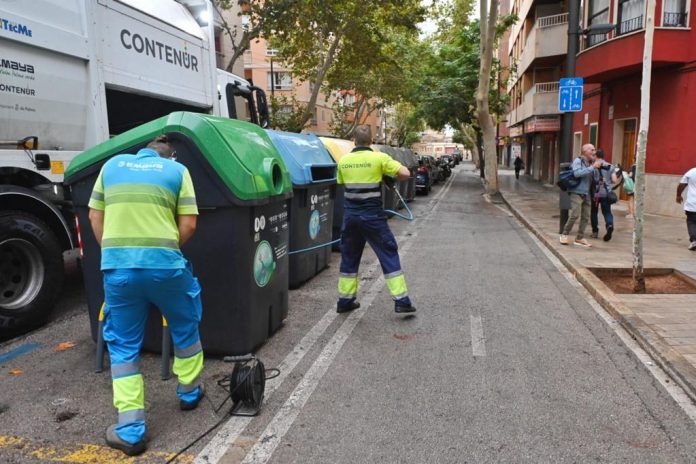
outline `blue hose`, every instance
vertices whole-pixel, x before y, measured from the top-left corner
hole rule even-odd
[[[398,190],[394,187],[394,191],[398,197],[400,201],[408,212],[409,216],[403,215],[395,211],[385,209],[384,212],[389,213],[393,215],[408,221],[414,221],[414,216],[412,212]],[[291,251],[288,252],[288,255],[298,254],[311,251],[333,245],[334,244],[339,243],[342,239],[338,239],[326,243],[303,249]]]

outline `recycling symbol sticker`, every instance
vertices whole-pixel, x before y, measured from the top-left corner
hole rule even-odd
[[[260,287],[266,286],[269,282],[276,268],[276,263],[275,263],[273,250],[269,242],[264,240],[258,244],[254,257],[253,271],[256,284]]]
[[[309,234],[311,239],[314,240],[317,236],[321,228],[320,223],[320,215],[319,211],[315,210],[311,214],[309,222]]]

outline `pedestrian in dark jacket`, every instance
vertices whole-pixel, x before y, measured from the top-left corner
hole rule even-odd
[[[520,171],[524,168],[524,163],[520,155],[517,155],[514,161],[514,166],[516,179],[520,179],[519,178]]]
[[[605,221],[606,233],[603,238],[604,242],[611,240],[614,228],[614,220],[611,208],[611,199],[614,188],[618,186],[618,181],[614,173],[614,169],[612,165],[604,160],[605,155],[603,149],[596,149],[596,159],[602,162],[599,168],[599,177],[597,181],[593,183],[593,187],[591,191],[594,192],[591,208],[591,214],[592,238],[598,238],[599,229],[598,214],[600,208]]]

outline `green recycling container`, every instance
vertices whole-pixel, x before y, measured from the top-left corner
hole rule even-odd
[[[264,130],[250,123],[190,112],[177,112],[145,124],[119,135],[82,153],[71,162],[66,174],[66,182],[70,187],[82,237],[84,277],[88,299],[92,336],[96,341],[99,311],[103,300],[102,274],[100,270],[100,249],[90,228],[87,205],[100,168],[112,156],[127,153],[134,154],[158,135],[166,134],[174,146],[177,158],[190,172],[196,193],[199,215],[196,233],[182,248],[182,252],[191,263],[202,288],[203,316],[200,327],[202,344],[206,353],[217,355],[237,355],[251,352],[280,327],[288,312],[288,291],[289,203],[292,196],[292,186],[285,164]],[[161,345],[162,319],[153,307],[146,328],[145,349],[159,352]]]

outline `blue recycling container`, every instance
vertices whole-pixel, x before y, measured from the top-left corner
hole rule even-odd
[[[289,252],[289,288],[297,288],[327,267],[330,259],[331,249],[334,202],[336,198],[337,165],[318,137],[312,134],[301,134],[268,130],[268,135],[281,156],[289,172],[293,188],[293,198],[291,202],[289,218],[290,225]]]

